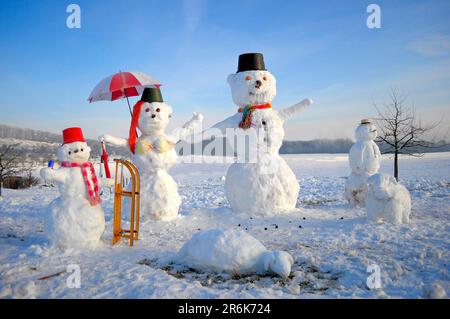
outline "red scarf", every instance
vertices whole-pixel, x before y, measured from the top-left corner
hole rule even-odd
[[[142,101],[138,101],[134,106],[133,109],[132,118],[129,131],[129,140],[128,138],[129,146],[130,150],[132,154],[135,154],[135,150],[137,141],[137,131],[138,123],[142,107],[142,105],[146,102]]]
[[[94,206],[101,203],[101,200],[99,194],[98,180],[96,176],[95,170],[91,162],[86,162],[81,164],[67,161],[63,161],[61,164],[62,167],[81,167],[81,172],[88,192],[90,205]],[[93,189],[90,182],[89,182],[87,170],[89,168],[94,186]]]
[[[238,111],[239,113],[243,113],[243,116],[241,122],[239,123],[239,127],[243,129],[247,129],[251,127],[252,123],[252,113],[257,109],[264,109],[271,108],[271,104],[269,103],[265,103],[267,104],[257,105],[248,105],[243,108],[239,108]]]

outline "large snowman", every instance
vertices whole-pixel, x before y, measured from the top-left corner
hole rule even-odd
[[[184,124],[182,128],[175,129],[171,134],[166,134],[165,130],[169,123],[172,115],[172,107],[164,102],[159,88],[145,88],[140,101],[134,106],[128,139],[118,138],[107,134],[100,136],[100,140],[116,145],[128,147],[130,151],[132,161],[136,166],[140,174],[141,184],[140,201],[141,221],[152,219],[168,221],[172,220],[178,216],[181,199],[178,193],[178,188],[176,183],[167,171],[176,162],[177,156],[174,146],[178,141],[194,132],[195,128],[201,126],[203,115],[195,113],[191,120]],[[137,137],[137,128],[141,132],[141,136]]]
[[[57,184],[60,194],[49,206],[50,215],[45,224],[45,229],[53,245],[63,248],[92,248],[100,245],[100,240],[105,228],[104,212],[101,206],[101,201],[99,195],[99,188],[103,186],[112,186],[114,181],[110,179],[97,179],[93,165],[89,160],[91,150],[85,141],[81,130],[78,126],[63,130],[63,144],[58,150],[57,154],[61,164],[60,169],[44,168],[40,171],[41,177],[48,181],[53,181]]]
[[[283,158],[280,157],[279,152],[285,134],[283,126],[285,121],[291,118],[313,102],[308,98],[295,105],[281,110],[273,110],[271,103],[276,95],[276,81],[274,76],[265,69],[263,55],[259,53],[247,53],[239,56],[238,68],[237,73],[229,75],[228,80],[231,90],[233,101],[240,107],[236,114],[212,127],[220,130],[222,134],[228,134],[229,129],[236,129],[236,135],[247,133],[255,138],[250,142],[251,153],[255,153],[252,160],[234,163],[228,169],[225,183],[226,195],[233,211],[253,215],[272,215],[294,210],[295,208],[299,191],[299,184],[294,174]],[[238,155],[243,150],[237,149]]]
[[[374,141],[377,136],[377,132],[376,128],[372,123],[370,119],[362,119],[360,125],[356,128],[355,133],[356,142],[351,148],[349,154],[349,165],[352,171],[345,184],[345,196],[350,204],[361,207],[365,205],[368,189],[367,178],[378,172],[380,165],[381,154],[378,147]]]

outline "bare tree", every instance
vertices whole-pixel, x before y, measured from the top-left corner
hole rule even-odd
[[[383,143],[383,153],[394,154],[394,176],[398,181],[399,177],[399,167],[398,162],[399,154],[403,154],[422,158],[424,149],[429,148],[437,147],[436,143],[431,139],[427,139],[428,135],[439,126],[440,122],[433,123],[426,125],[422,125],[420,119],[418,119],[414,108],[406,106],[406,96],[398,93],[396,90],[392,90],[389,103],[384,105],[382,111],[375,103],[374,105],[380,118],[376,119],[378,128],[378,135],[377,142]]]
[[[27,163],[23,162],[21,170],[24,178],[24,183],[25,187],[30,187],[35,186],[39,184],[39,178],[35,177],[33,173],[34,169],[35,163],[34,161],[30,161]]]
[[[2,195],[2,189],[4,178],[13,175],[17,173],[19,169],[19,155],[17,151],[16,153],[16,148],[18,144],[11,144],[9,145],[5,145],[0,148],[0,198]]]

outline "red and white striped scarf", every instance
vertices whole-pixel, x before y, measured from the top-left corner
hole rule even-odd
[[[89,197],[90,206],[94,206],[101,203],[101,199],[99,195],[99,190],[98,181],[93,164],[90,162],[86,162],[81,164],[67,161],[63,161],[61,164],[62,167],[77,167],[81,168],[81,172],[84,180]],[[89,168],[94,186],[92,187],[91,183],[89,182],[87,169]]]

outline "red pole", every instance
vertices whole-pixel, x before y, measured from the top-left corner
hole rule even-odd
[[[108,160],[108,154],[106,152],[105,143],[103,142],[101,142],[102,152],[101,158],[102,158],[104,165],[105,170],[105,174],[107,178],[111,178],[111,174],[109,169]]]

